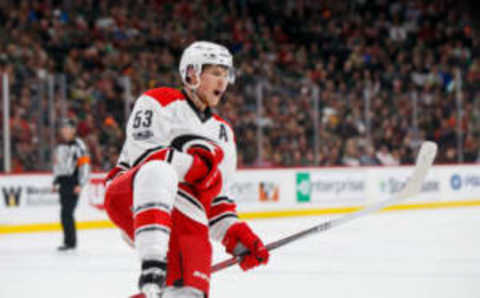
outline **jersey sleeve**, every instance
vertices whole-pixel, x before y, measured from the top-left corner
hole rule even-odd
[[[238,221],[238,215],[236,209],[236,204],[232,197],[225,196],[222,195],[215,198],[212,202],[208,218],[210,233],[210,237],[215,240],[219,242],[223,240],[225,234],[229,227]]]
[[[127,147],[125,142],[124,145],[122,147],[116,167],[117,167],[123,170],[127,170],[131,168],[128,157],[128,152]]]
[[[238,222],[237,205],[230,191],[235,179],[237,167],[237,155],[233,132],[230,128],[229,132],[231,142],[226,151],[224,160],[220,166],[223,180],[223,186],[220,195],[213,199],[209,210],[208,217],[210,233],[210,237],[215,240],[221,242],[226,232],[231,225]]]
[[[182,100],[182,95],[174,92],[170,89],[166,88],[160,88],[148,91],[138,98],[128,120],[126,130],[126,140],[123,146],[119,159],[115,168],[111,170],[107,176],[106,181],[110,180],[115,177],[119,173],[134,167],[141,163],[152,159],[163,160],[172,165],[178,174],[179,181],[183,181],[193,163],[193,158],[188,154],[177,151],[170,145],[173,137],[172,128],[176,125],[180,124],[174,104]]]
[[[130,167],[128,157],[128,153],[127,151],[126,144],[125,142],[120,153],[116,166],[109,171],[104,179],[104,181],[106,185],[117,176],[117,175],[126,171],[131,168]]]
[[[82,140],[78,139],[76,141],[78,145],[78,155],[79,155],[77,159],[78,175],[78,182],[80,186],[84,186],[88,181],[88,180],[90,173],[90,157],[87,148],[85,144]]]
[[[166,147],[168,140],[168,136],[170,128],[169,123],[172,119],[168,112],[158,101],[158,99],[147,94],[142,94],[136,101],[132,111],[127,122],[126,129],[126,139],[122,147],[116,166],[109,171],[105,179],[106,184],[120,174],[139,164],[151,155]],[[156,95],[160,97],[161,93]]]
[[[58,179],[60,170],[59,167],[59,146],[55,147],[53,155],[53,177],[54,175],[53,181],[53,185],[58,185]]]
[[[151,154],[168,146],[170,140],[170,136],[172,125],[175,121],[171,107],[165,107],[160,104],[158,100],[144,93],[136,102],[128,121],[126,131],[126,140],[125,149],[128,155],[126,160],[130,167],[136,166]]]

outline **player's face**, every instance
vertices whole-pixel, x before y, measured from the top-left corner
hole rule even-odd
[[[202,98],[209,106],[213,107],[217,105],[225,92],[228,84],[228,71],[225,67],[216,65],[212,65],[205,68],[200,76],[201,80],[200,85],[197,90],[199,94]]]

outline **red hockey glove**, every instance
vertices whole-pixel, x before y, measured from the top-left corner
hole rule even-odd
[[[217,197],[220,193],[222,189],[223,184],[222,177],[220,171],[217,170],[212,176],[213,177],[209,178],[208,187],[200,186],[200,187],[195,187],[196,192],[198,197],[202,202],[208,206],[210,206],[213,199]],[[203,189],[199,188],[204,187]]]
[[[221,176],[218,170],[218,165],[223,159],[223,151],[218,147],[215,148],[214,152],[198,147],[188,149],[187,153],[193,156],[194,161],[193,162],[190,170],[185,177],[185,181],[191,184],[195,185],[195,189],[202,191],[207,190],[211,188],[220,182],[221,187]]]
[[[255,234],[253,232],[247,224],[243,222],[233,224],[228,230],[222,242],[225,247],[227,252],[235,256],[240,256],[246,249],[249,253],[241,257],[240,266],[242,270],[246,271],[262,264],[267,264],[269,257],[269,253],[260,238]]]
[[[192,163],[188,171],[185,175],[184,180],[187,183],[192,185],[197,183],[207,176],[210,172],[210,168],[207,162],[202,158],[200,156],[192,155],[192,159],[193,159]]]

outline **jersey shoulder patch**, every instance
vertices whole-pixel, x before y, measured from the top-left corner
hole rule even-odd
[[[145,92],[144,93],[144,94],[153,98],[158,102],[164,107],[176,101],[186,100],[185,99],[185,97],[183,93],[179,90],[174,88],[165,87],[161,87],[159,88],[151,89]]]

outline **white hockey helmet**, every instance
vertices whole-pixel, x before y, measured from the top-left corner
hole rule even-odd
[[[235,74],[233,64],[233,59],[231,54],[227,48],[221,45],[215,43],[204,41],[198,41],[193,43],[185,49],[181,57],[179,68],[179,70],[182,80],[186,85],[191,85],[187,81],[187,70],[192,66],[199,78],[202,70],[202,66],[208,64],[225,66],[228,70],[228,82],[233,83],[235,79]],[[199,87],[198,86],[191,86],[194,88]]]

